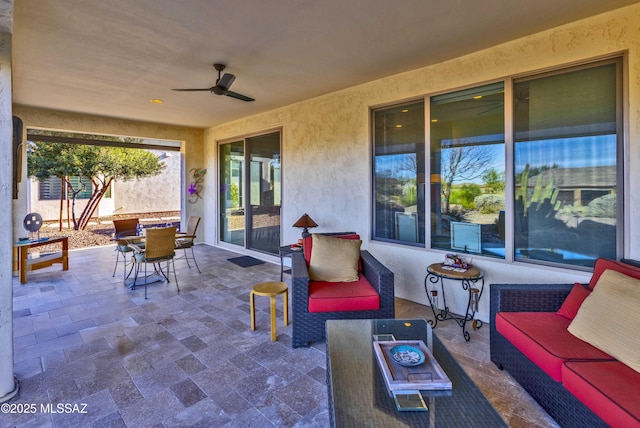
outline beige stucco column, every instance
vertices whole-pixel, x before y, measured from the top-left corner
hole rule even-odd
[[[18,390],[18,383],[14,381],[13,363],[13,317],[12,244],[13,235],[12,230],[12,178],[12,135],[13,131],[12,120],[11,56],[11,33],[0,33],[0,225],[1,229],[0,234],[0,402],[6,401],[14,397]]]

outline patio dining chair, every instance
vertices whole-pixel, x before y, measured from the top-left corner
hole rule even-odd
[[[169,277],[172,268],[178,292],[180,291],[176,273],[174,259],[175,253],[174,248],[175,242],[176,226],[171,227],[157,228],[152,228],[146,229],[144,248],[132,243],[128,244],[134,251],[134,258],[136,266],[132,289],[139,285],[145,285],[145,299],[147,299],[147,286],[148,282],[147,265],[152,264],[154,268],[154,273],[158,273],[162,275],[167,282],[170,282]],[[144,263],[144,284],[137,283],[141,267]],[[162,262],[166,262],[166,273],[162,268]]]
[[[199,273],[201,273],[195,257],[194,250],[194,241],[196,237],[196,232],[200,221],[200,217],[196,216],[190,216],[187,223],[187,230],[186,235],[176,238],[175,243],[175,250],[184,250],[184,256],[176,258],[180,259],[184,258],[187,262],[189,269],[191,268],[189,261],[189,259],[192,259]],[[190,248],[191,255],[190,257],[187,251]]]
[[[116,241],[116,260],[112,277],[114,277],[117,269],[118,263],[123,263],[123,277],[126,279],[130,274],[133,268],[133,261],[127,262],[127,254],[133,252],[133,248],[129,247],[127,241],[117,238],[136,235],[139,222],[139,218],[128,218],[130,219],[113,220],[114,230],[115,228],[114,237]],[[127,271],[127,263],[131,263],[128,274]],[[119,260],[121,255],[123,260]]]

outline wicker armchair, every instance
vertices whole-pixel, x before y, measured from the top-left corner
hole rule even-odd
[[[310,282],[307,263],[302,252],[293,252],[292,257],[292,327],[293,331],[292,344],[293,348],[302,347],[308,347],[310,342],[326,340],[325,321],[331,319],[395,319],[394,298],[394,274],[384,266],[372,255],[367,251],[361,251],[360,256],[362,269],[362,273],[380,296],[380,308],[376,310],[367,310],[332,312],[309,312],[309,294]],[[327,235],[341,235],[335,233]]]
[[[184,256],[175,259],[185,259],[190,270],[191,267],[188,259],[192,259],[199,273],[201,273],[195,257],[195,254],[193,249],[194,245],[194,241],[196,237],[196,232],[200,221],[200,217],[194,216],[190,216],[188,220],[187,227],[187,231],[185,236],[180,235],[175,241],[175,249],[180,251],[180,249],[184,250]],[[189,257],[187,250],[190,250],[191,254]]]
[[[129,275],[133,267],[133,263],[127,274],[127,254],[133,251],[131,247],[129,247],[127,241],[117,239],[121,237],[136,235],[139,222],[139,218],[131,218],[129,219],[113,220],[115,232],[114,233],[114,239],[116,239],[116,260],[112,277],[114,277],[117,269],[118,263],[123,263],[123,273],[125,280]],[[122,255],[123,260],[121,262],[119,257]]]

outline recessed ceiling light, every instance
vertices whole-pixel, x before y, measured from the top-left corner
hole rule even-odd
[[[397,128],[402,128],[403,125],[402,124],[398,124],[394,126]]]
[[[158,104],[162,104],[165,102],[161,99],[151,99],[150,102],[153,103]]]
[[[480,99],[483,97],[480,95],[476,96],[474,96],[473,99]]]
[[[405,113],[409,111],[409,109],[403,109],[402,112]]]
[[[431,119],[431,122],[434,123],[438,122],[438,119]]]

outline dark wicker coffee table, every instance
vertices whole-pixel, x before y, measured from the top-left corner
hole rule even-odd
[[[436,336],[432,335],[431,328],[424,319],[397,320],[328,320],[326,324],[327,332],[327,378],[329,401],[329,409],[332,427],[388,427],[397,426],[420,427],[502,427],[508,426],[497,412]],[[393,334],[396,340],[423,340],[451,381],[453,386],[451,391],[421,391],[423,398],[429,408],[428,412],[401,412],[397,410],[394,399],[390,397],[386,387],[373,350],[373,335]]]

